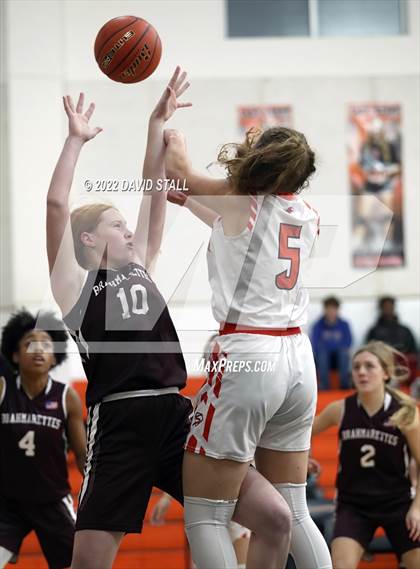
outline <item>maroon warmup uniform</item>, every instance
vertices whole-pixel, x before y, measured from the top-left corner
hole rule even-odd
[[[345,410],[339,430],[339,466],[336,483],[337,489],[337,501],[334,537],[348,537],[354,539],[367,548],[378,526],[382,526],[396,553],[400,555],[409,550],[420,546],[420,541],[415,542],[410,539],[405,524],[405,517],[411,504],[409,472],[410,455],[407,441],[403,433],[391,424],[390,418],[400,407],[400,403],[386,392],[383,406],[374,416],[369,416],[359,401],[357,393],[344,400]]]
[[[67,461],[66,412],[66,400],[67,386],[50,378],[43,392],[33,398],[29,397],[25,391],[18,376],[8,378],[3,384],[4,388],[0,409],[0,545],[17,554],[23,539],[31,530],[35,530],[45,555],[51,568],[63,568],[70,566],[74,531],[75,514],[68,480]]]

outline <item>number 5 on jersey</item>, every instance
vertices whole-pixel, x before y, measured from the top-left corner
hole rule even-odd
[[[30,430],[22,437],[18,443],[19,448],[25,451],[25,455],[31,457],[35,456],[35,431],[31,430]]]

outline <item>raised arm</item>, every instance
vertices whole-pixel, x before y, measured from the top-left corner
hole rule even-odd
[[[189,196],[184,192],[172,190],[168,192],[167,200],[179,206],[183,206],[199,219],[212,228],[214,222],[219,216],[219,214],[213,210],[203,205],[199,202],[199,198]]]
[[[312,429],[312,436],[316,436],[316,435],[333,426],[336,426],[340,424],[343,415],[344,409],[344,400],[339,400],[331,403],[324,408],[322,412],[315,417]]]
[[[165,145],[163,133],[165,123],[175,112],[179,108],[189,107],[192,103],[180,103],[178,99],[190,85],[186,80],[186,73],[177,67],[166,88],[151,115],[149,122],[147,145],[143,168],[143,179],[153,179],[153,187],[151,191],[143,195],[133,242],[138,256],[145,267],[149,269],[159,251],[162,238],[166,208],[166,196],[164,191],[159,191],[157,187],[157,181],[165,178],[164,158],[165,150]]]
[[[183,134],[176,130],[165,130],[165,140],[167,145],[165,157],[165,167],[167,176],[171,179],[185,181],[190,194],[195,197],[199,198],[199,203],[222,216],[225,230],[232,234],[240,232],[248,223],[250,212],[250,202],[248,196],[241,196],[235,193],[229,179],[225,178],[216,179],[202,174],[194,170],[187,155],[186,144]]]
[[[72,99],[68,96],[63,97],[64,108],[69,120],[69,132],[53,174],[47,196],[47,249],[51,286],[54,297],[64,315],[72,308],[79,295],[85,272],[78,264],[75,257],[70,221],[69,203],[69,196],[76,166],[80,152],[84,144],[96,136],[103,129],[90,127],[89,122],[95,107],[93,102],[83,114],[84,94],[81,93],[75,108]]]

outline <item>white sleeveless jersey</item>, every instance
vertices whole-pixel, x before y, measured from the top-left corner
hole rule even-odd
[[[238,236],[225,236],[221,217],[215,221],[207,253],[209,280],[212,290],[212,308],[215,319],[221,324],[228,322],[242,326],[265,328],[286,328],[304,325],[307,321],[308,291],[303,287],[305,270],[319,229],[319,214],[299,196],[271,196],[251,196],[251,216],[247,226]]]

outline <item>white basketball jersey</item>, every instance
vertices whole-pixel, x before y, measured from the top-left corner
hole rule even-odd
[[[218,218],[214,224],[207,255],[210,285],[212,289],[212,308],[215,319],[222,324],[227,322],[244,326],[263,328],[286,328],[304,325],[307,321],[308,291],[303,287],[305,270],[319,229],[319,214],[299,196],[271,196],[251,196],[251,216],[247,227],[238,236],[226,236],[223,231],[222,218]]]

